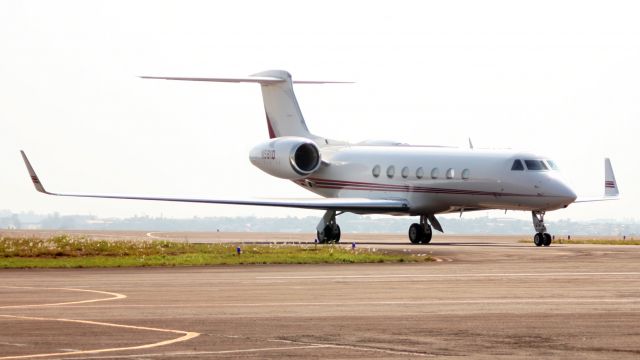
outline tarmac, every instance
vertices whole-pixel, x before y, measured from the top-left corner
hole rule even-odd
[[[409,245],[404,235],[343,235],[345,244],[431,254],[438,261],[418,264],[276,265],[157,268],[35,270],[0,270],[0,359],[75,359],[296,358],[375,359],[437,358],[512,359],[529,358],[596,359],[638,359],[640,355],[640,246],[554,244],[547,248],[519,242],[526,237],[452,236],[435,235],[431,245]],[[91,237],[163,238],[181,241],[260,243],[273,241],[294,243],[311,241],[310,234],[132,233],[95,233]]]

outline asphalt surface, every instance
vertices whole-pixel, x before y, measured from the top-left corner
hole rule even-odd
[[[85,269],[55,270],[0,270],[0,358],[102,359],[225,358],[314,358],[365,359],[430,357],[441,358],[517,359],[521,358],[640,359],[640,246],[572,245],[555,244],[548,248],[536,248],[530,243],[519,243],[520,237],[435,237],[431,246],[407,245],[403,235],[345,235],[345,242],[357,241],[357,245],[429,253],[440,261],[421,264],[230,266],[183,268]],[[311,235],[278,234],[220,234],[119,233],[132,238],[157,237],[193,241],[265,242],[269,241],[306,242]]]

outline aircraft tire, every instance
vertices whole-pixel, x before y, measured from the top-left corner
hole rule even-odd
[[[331,226],[330,225],[326,225],[323,230],[322,232],[318,232],[317,236],[318,238],[318,243],[322,244],[331,242],[333,237],[333,230]]]
[[[423,238],[422,243],[425,244],[426,244],[430,243],[433,234],[431,226],[427,224],[425,224],[425,226],[423,230]]]
[[[333,229],[333,238],[332,240],[336,243],[338,243],[340,241],[341,235],[341,230],[339,226],[339,225],[336,224],[335,227],[335,229]]]
[[[422,242],[424,237],[424,230],[421,225],[417,223],[413,223],[410,227],[408,233],[409,239],[412,244],[418,244]]]
[[[534,244],[538,247],[542,246],[544,241],[544,238],[542,234],[538,233],[537,232],[534,236]]]
[[[325,242],[324,237],[324,233],[322,233],[318,231],[317,232],[317,242],[321,244]]]
[[[544,233],[543,236],[543,245],[546,247],[550,246],[551,242],[552,242],[552,238],[550,234],[548,233]]]

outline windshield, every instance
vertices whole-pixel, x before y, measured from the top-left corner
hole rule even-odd
[[[528,170],[537,170],[535,171],[547,170],[549,169],[547,165],[541,160],[524,160],[526,166]]]
[[[551,169],[556,170],[560,170],[556,163],[552,160],[546,160],[547,163]]]

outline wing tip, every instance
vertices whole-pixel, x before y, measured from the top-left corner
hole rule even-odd
[[[618,197],[620,194],[618,186],[613,169],[610,158],[605,157],[604,162],[605,168],[604,197]]]
[[[36,173],[31,164],[26,154],[23,150],[20,150],[20,152],[32,182],[34,186],[37,191],[42,193],[49,194],[45,189]]]

